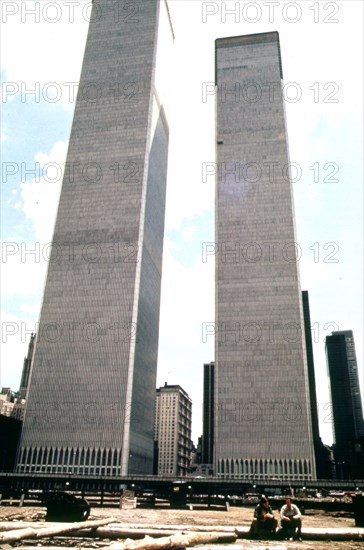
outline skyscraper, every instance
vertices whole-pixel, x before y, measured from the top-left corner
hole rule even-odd
[[[215,381],[214,370],[215,366],[214,362],[204,363],[203,394],[203,427],[202,450],[202,463],[212,465],[213,461],[214,435],[214,424],[215,408],[214,404],[215,386]]]
[[[307,361],[311,414],[313,440],[315,456],[317,479],[328,479],[332,477],[332,464],[330,459],[331,453],[328,447],[324,445],[320,437],[319,426],[317,403],[315,373],[313,352],[312,337],[310,314],[309,297],[308,291],[302,291],[302,299],[304,319],[304,329],[307,357]]]
[[[316,477],[312,432],[301,294],[297,264],[291,182],[282,82],[283,76],[278,32],[217,39],[216,44],[216,138],[217,142],[216,239],[218,248],[216,262],[215,450],[215,475],[222,477],[279,477],[283,479],[310,479]]]
[[[353,332],[350,330],[332,332],[330,336],[326,336],[326,349],[327,363],[330,385],[334,431],[334,455],[336,466],[337,477],[349,479],[347,478],[364,477],[364,428],[363,411],[361,399],[358,372]]]
[[[316,387],[313,351],[310,314],[308,291],[302,291],[302,298],[304,321],[304,326],[307,362],[310,396],[311,416],[313,440],[314,441],[319,439],[319,427],[317,405]]]
[[[364,425],[356,356],[354,339],[352,330],[346,330],[344,331],[334,331],[331,335],[326,337],[326,353],[332,401],[335,443],[338,444],[344,444],[350,439],[364,435]]]
[[[168,126],[163,106],[163,56],[174,39],[166,0],[137,0],[130,5],[100,0],[93,6],[60,199],[30,381],[27,407],[18,460],[18,471],[96,474],[152,473],[153,435],[160,296],[168,143]]]
[[[30,341],[29,343],[27,355],[24,359],[22,372],[20,385],[19,390],[19,394],[21,398],[25,399],[29,382],[29,379],[32,362],[34,352],[36,333],[31,333]]]

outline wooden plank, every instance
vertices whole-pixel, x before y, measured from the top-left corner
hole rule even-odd
[[[108,548],[111,550],[153,550],[176,549],[182,549],[200,544],[216,543],[220,542],[226,542],[225,538],[231,538],[230,542],[234,542],[237,538],[236,535],[230,534],[224,534],[222,539],[220,533],[210,533],[193,533],[185,534],[177,533],[169,537],[163,537],[156,539],[149,537],[137,541],[128,539],[122,542],[118,542],[110,545]]]
[[[167,536],[171,536],[178,534],[197,536],[200,534],[205,534],[207,533],[188,531],[162,530],[154,529],[130,529],[128,530],[108,527],[104,528],[101,527],[89,532],[86,530],[74,532],[73,536],[86,537],[90,536],[94,537],[112,539],[125,539],[129,538],[135,540],[142,539],[146,536],[153,538],[159,538]],[[236,540],[237,536],[233,531],[228,533],[224,532],[209,531],[207,534],[216,536],[221,542],[230,542]]]
[[[40,538],[68,533],[84,529],[96,528],[103,525],[107,525],[108,523],[115,522],[114,518],[103,519],[103,520],[79,522],[65,524],[54,526],[35,529],[33,528],[27,528],[3,532],[0,536],[0,543],[6,543],[13,542],[25,539]]]
[[[170,525],[158,525],[158,531],[178,531],[211,532],[211,530],[220,532],[233,533],[238,529],[244,529],[244,528],[232,526],[220,526],[216,525],[212,526],[200,525],[176,525],[172,524]],[[5,521],[0,523],[0,532],[25,528],[31,528],[35,529],[45,527],[68,525],[70,523],[52,522],[35,522],[17,521],[19,522],[11,521]],[[115,528],[125,530],[137,529],[141,530],[156,529],[156,524],[138,524],[134,523],[130,524],[121,523],[113,521],[113,522],[107,525],[113,529]]]

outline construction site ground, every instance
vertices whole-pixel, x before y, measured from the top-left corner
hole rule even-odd
[[[252,519],[254,507],[237,507],[231,506],[229,512],[224,509],[212,509],[202,508],[190,510],[186,509],[154,508],[114,508],[98,507],[92,508],[89,520],[112,517],[122,524],[136,524],[156,527],[170,525],[211,526],[211,532],[219,526],[249,527]],[[243,549],[286,548],[292,550],[299,548],[306,550],[364,550],[364,542],[347,540],[343,541],[322,540],[318,541],[304,540],[303,534],[303,541],[267,540],[258,540],[238,539],[235,544]],[[303,518],[303,527],[311,528],[344,528],[349,531],[355,529],[354,517],[347,513],[335,512],[330,513],[318,510],[311,511],[307,508]],[[30,507],[0,506],[0,521],[44,521],[45,508]],[[74,537],[57,537],[47,540],[47,546],[60,546],[69,547],[92,546],[102,548],[111,543],[104,539],[99,541],[95,540],[75,538]],[[17,547],[33,546],[34,541],[16,543]],[[278,510],[274,514],[278,519]],[[42,540],[42,545],[46,544]]]

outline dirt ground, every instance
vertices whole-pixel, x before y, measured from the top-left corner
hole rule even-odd
[[[100,508],[94,507],[91,511],[90,519],[98,519],[110,517],[116,518],[118,522],[125,524],[145,524],[149,526],[168,525],[207,525],[212,527],[223,526],[249,526],[253,515],[254,507],[231,507],[229,513],[223,509],[172,510],[168,508],[157,508],[153,509],[141,508],[134,509]],[[364,542],[305,541],[301,542],[279,541],[251,541],[244,539],[238,539],[235,543],[245,550],[272,548],[294,550],[299,548],[303,550],[364,550]],[[303,527],[340,527],[355,528],[354,517],[344,517],[339,513],[329,513],[307,510],[303,518]],[[46,509],[36,508],[0,507],[0,521],[5,521],[13,518],[20,519],[19,515],[26,521],[42,520]],[[90,547],[92,541],[83,539],[74,540],[55,538],[46,544],[66,547],[83,545]],[[30,540],[27,545],[32,545]],[[278,512],[274,513],[278,518]]]

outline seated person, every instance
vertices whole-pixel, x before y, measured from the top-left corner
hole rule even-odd
[[[296,536],[301,541],[301,529],[302,523],[301,514],[297,506],[292,503],[292,498],[286,498],[286,504],[282,507],[280,512],[281,522],[281,526],[283,531],[283,535],[287,538]]]
[[[250,529],[250,534],[254,536],[259,534],[259,532],[263,531],[268,534],[274,534],[276,530],[278,521],[274,517],[273,512],[269,504],[268,498],[262,495],[260,502],[255,508],[254,517]]]

